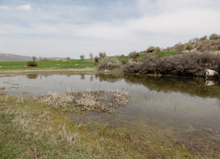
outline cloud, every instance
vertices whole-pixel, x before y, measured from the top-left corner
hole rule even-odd
[[[8,10],[8,11],[13,9],[9,8],[11,7],[5,6],[0,6],[0,9],[4,10]]]
[[[17,10],[26,11],[32,11],[33,10],[31,6],[29,5],[24,5],[16,7]]]

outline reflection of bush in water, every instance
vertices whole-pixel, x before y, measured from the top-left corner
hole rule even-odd
[[[220,87],[219,83],[213,86],[206,86],[204,79],[205,78],[199,78],[175,77],[163,77],[165,76],[159,77],[139,76],[132,75],[118,76],[113,75],[109,74],[110,75],[101,74],[97,74],[99,75],[95,75],[102,81],[115,82],[121,79],[125,79],[126,82],[135,84],[139,84],[143,85],[149,89],[159,91],[157,92],[163,91],[165,92],[170,91],[186,93],[189,93],[190,95],[194,95],[202,97],[220,97]]]
[[[85,75],[83,74],[81,74],[81,79],[84,80],[85,79]]]
[[[138,84],[142,84],[143,85],[151,90],[155,90],[159,92],[162,91],[166,92],[169,91],[179,92],[188,93],[191,95],[194,95],[202,97],[219,97],[220,95],[220,88],[218,84],[214,86],[210,87],[206,86],[204,80],[204,78],[182,78],[178,77],[174,78],[175,77],[156,77],[136,76],[125,76],[125,80],[130,83]]]
[[[122,75],[118,76],[120,75],[108,74],[100,74],[102,73],[98,74],[95,75],[96,79],[99,78],[100,82],[104,81],[113,82],[113,83],[123,78],[123,76]]]
[[[27,77],[29,79],[36,79],[38,76],[38,74],[28,74]]]

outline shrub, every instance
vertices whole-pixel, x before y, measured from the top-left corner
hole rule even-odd
[[[210,35],[209,38],[211,40],[217,39],[220,38],[220,36],[215,33],[214,33]]]
[[[147,53],[151,53],[155,51],[155,47],[151,46],[149,47],[148,47],[147,51],[146,49]]]
[[[101,61],[101,65],[97,68],[100,70],[113,70],[121,67],[120,66],[120,65],[117,59],[113,58],[108,58],[110,59],[104,59]]]
[[[187,45],[186,50],[188,50],[190,53],[190,50],[193,48],[189,45]]]
[[[180,55],[181,53],[184,49],[184,45],[180,42],[173,47],[175,47],[175,51],[177,51]]]
[[[202,44],[200,44],[197,46],[197,50],[203,52],[205,52],[211,49],[212,48],[208,45]]]
[[[130,59],[122,59],[121,62],[124,66],[128,61]]]
[[[161,51],[160,47],[156,47],[155,50],[155,52],[161,52]]]
[[[125,73],[139,73],[139,72],[141,69],[141,65],[140,64],[132,63],[128,63],[124,66],[123,71]]]
[[[215,49],[220,50],[220,46],[219,46]]]
[[[137,62],[137,58],[139,57],[139,53],[138,53],[135,51],[134,51],[129,54],[129,58],[130,58]]]
[[[30,61],[25,64],[28,66],[33,67],[37,67],[38,66],[36,62],[34,61]]]
[[[155,74],[153,73],[165,75],[171,74],[169,75],[186,76],[204,76],[205,70],[207,68],[220,72],[220,55],[204,54],[188,53],[190,54],[178,55],[170,57],[168,57],[158,58],[154,56],[152,56],[145,60],[142,64],[138,64],[134,63],[132,64],[128,63],[124,66],[123,71],[125,73],[131,73],[150,74]]]
[[[95,62],[99,62],[99,58],[97,56],[94,58]]]
[[[207,40],[207,36],[203,36],[205,37],[202,37],[201,36],[200,41]]]

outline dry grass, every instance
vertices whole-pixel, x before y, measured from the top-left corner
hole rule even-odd
[[[41,98],[36,98],[36,101],[59,108],[61,107],[67,110],[68,108],[71,109],[76,112],[85,112],[83,111],[89,112],[93,111],[98,112],[112,112],[114,108],[115,109],[120,106],[125,106],[129,103],[130,97],[126,94],[119,93],[118,91],[112,92],[108,92],[99,90],[95,91],[86,91],[81,93],[75,92],[73,92],[69,90],[69,91],[63,94],[55,93],[48,93],[48,95],[40,97]]]
[[[35,103],[31,100],[28,102],[21,98],[6,96],[1,94],[1,98],[0,106],[1,112],[7,114],[7,115],[14,114],[13,123],[17,129],[27,132],[26,138],[30,138],[38,141],[38,145],[36,142],[29,142],[25,149],[13,157],[16,158],[91,158],[124,158],[128,159],[133,158],[206,158],[216,158],[206,154],[201,155],[199,154],[196,155],[188,149],[185,144],[176,138],[170,128],[161,129],[157,127],[143,123],[138,123],[138,129],[129,129],[123,128],[113,129],[109,129],[109,124],[102,124],[86,122],[76,125],[67,118],[61,115],[59,109],[54,109],[50,106],[39,103]],[[15,139],[5,141],[6,145],[3,147],[7,147],[10,143],[14,144]],[[12,133],[16,132],[17,135],[21,133],[13,130]],[[1,125],[2,128],[7,125]],[[32,136],[29,134],[31,133],[35,134]],[[25,145],[25,141],[21,144]],[[0,156],[2,151],[0,149]]]

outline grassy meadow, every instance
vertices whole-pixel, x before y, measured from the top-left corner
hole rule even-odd
[[[69,68],[74,69],[79,69],[88,68],[86,67],[93,68],[98,66],[96,65],[94,65],[92,60],[89,60],[87,59],[83,61],[81,60],[77,60],[73,59],[75,60],[70,60],[48,61],[37,61],[35,62],[39,65],[36,67],[27,67],[25,66],[27,62],[23,61],[15,62],[0,62],[0,66],[1,66],[0,70],[18,70],[35,69],[65,69]]]
[[[37,61],[35,62],[39,65],[36,67],[27,67],[25,66],[27,62],[26,61],[12,62],[0,62],[0,70],[6,70],[4,71],[11,70],[42,70],[49,69],[51,70],[67,69],[67,68],[74,69],[94,68],[96,68],[99,66],[100,62],[97,63],[97,65],[94,65],[94,61],[90,59],[86,59],[83,61],[79,59],[71,59],[67,60],[51,61]],[[172,56],[178,54],[175,52],[160,52],[156,53],[152,53],[154,54],[161,57],[164,56]],[[123,57],[115,57],[117,58],[120,63],[122,59],[128,59],[129,57],[130,56],[125,56]],[[143,59],[147,54],[140,54],[139,58]],[[110,57],[105,57],[108,58]]]

